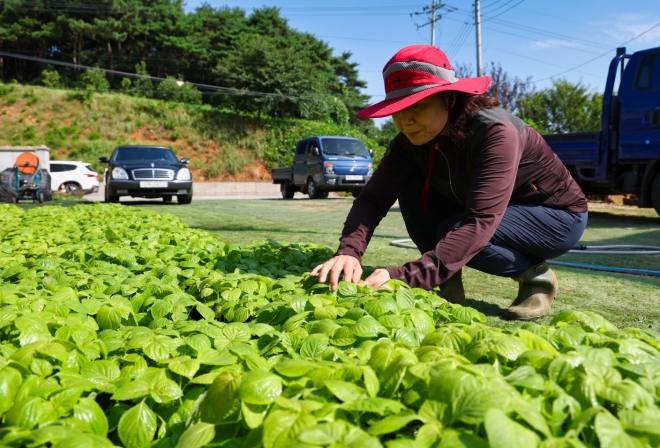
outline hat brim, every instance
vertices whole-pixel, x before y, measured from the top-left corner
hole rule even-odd
[[[437,87],[430,88],[404,97],[390,99],[379,102],[358,112],[359,115],[364,118],[379,118],[389,116],[398,112],[432,95],[445,91],[458,91],[473,94],[482,94],[486,92],[490,86],[491,80],[490,76],[481,76],[483,77],[465,78],[461,78],[455,83]]]

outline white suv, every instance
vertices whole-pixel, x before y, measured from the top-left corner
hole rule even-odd
[[[79,161],[51,161],[50,162],[51,188],[54,191],[65,191],[70,194],[80,192],[87,194],[97,192],[99,188],[98,175],[91,167],[90,164]]]

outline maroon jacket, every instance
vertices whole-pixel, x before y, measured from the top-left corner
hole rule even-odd
[[[464,205],[466,215],[459,227],[449,232],[437,245],[434,250],[424,253],[420,259],[407,263],[403,267],[388,268],[391,278],[403,280],[412,287],[430,289],[441,284],[459,270],[489,242],[498,226],[506,209],[509,204],[536,204],[572,212],[587,212],[587,199],[568,171],[539,134],[514,115],[500,108],[480,110],[472,120],[471,131],[462,148],[458,148],[446,137],[439,137],[423,146],[414,146],[401,132],[391,143],[377,170],[353,204],[345,223],[337,255],[351,255],[360,260],[378,224],[387,213],[411,178],[427,175],[430,146],[437,142],[442,155],[436,153],[431,182],[432,187],[451,200]]]

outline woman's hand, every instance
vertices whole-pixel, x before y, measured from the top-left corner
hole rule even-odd
[[[370,286],[377,289],[381,289],[386,282],[391,279],[389,272],[385,269],[377,269],[368,277],[364,281],[360,282],[363,271],[359,261],[354,257],[346,255],[341,255],[335,257],[316,267],[312,270],[310,275],[315,276],[319,276],[319,283],[325,283],[330,273],[330,286],[332,291],[336,291],[338,286],[340,274],[344,274],[344,280],[364,286]]]
[[[354,257],[347,255],[338,255],[322,264],[315,267],[311,272],[312,276],[319,276],[319,283],[325,283],[329,272],[330,276],[330,287],[333,292],[337,290],[340,275],[343,274],[345,280],[356,284],[360,282],[363,270],[359,261]]]
[[[366,279],[360,283],[360,286],[370,286],[376,289],[387,288],[389,287],[384,285],[387,281],[391,279],[389,272],[385,269],[377,269]]]

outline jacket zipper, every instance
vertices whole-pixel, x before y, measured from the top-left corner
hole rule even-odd
[[[544,196],[552,198],[552,200],[556,203],[558,203],[558,199],[553,195],[550,195],[548,192],[541,188],[535,185],[534,183],[530,182],[529,185],[533,191],[537,191],[544,195]]]
[[[454,192],[451,180],[451,172],[449,163],[447,158],[442,151],[438,150],[443,157],[447,165],[448,169],[448,180],[450,188],[450,189],[452,193],[459,203],[461,203],[461,201]]]

